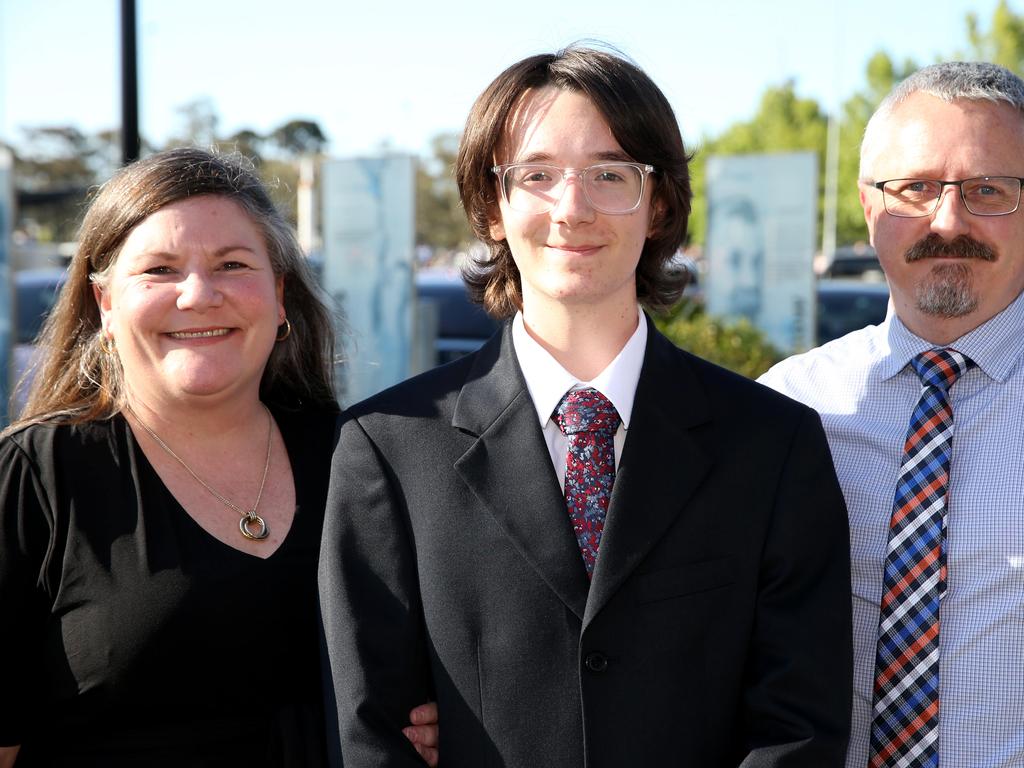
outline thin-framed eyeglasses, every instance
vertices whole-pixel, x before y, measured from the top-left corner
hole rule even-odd
[[[543,214],[552,210],[562,198],[568,178],[577,177],[587,201],[596,211],[607,214],[628,214],[638,209],[642,201],[647,176],[656,170],[649,164],[629,162],[604,162],[580,169],[564,168],[538,163],[514,163],[495,166],[490,170],[498,176],[504,201],[514,211],[531,214]]]
[[[980,216],[1000,216],[1014,213],[1019,207],[1023,178],[1003,176],[985,176],[958,180],[943,180],[907,178],[875,182],[871,185],[882,191],[885,210],[893,216],[908,218],[930,216],[936,212],[945,186],[954,186],[958,188],[962,201],[969,213]]]

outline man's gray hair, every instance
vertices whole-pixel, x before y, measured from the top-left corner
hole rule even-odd
[[[923,92],[947,102],[962,100],[1000,102],[1010,105],[1024,116],[1024,81],[1006,68],[992,63],[952,61],[927,66],[917,71],[898,84],[881,103],[867,124],[861,146],[860,163],[860,176],[862,180],[872,180],[868,172],[871,162],[878,153],[881,127],[894,110],[916,92]]]

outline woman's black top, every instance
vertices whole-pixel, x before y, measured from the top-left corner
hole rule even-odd
[[[265,561],[227,546],[203,530],[175,500],[147,460],[123,417],[80,425],[33,424],[0,441],[0,745],[23,744],[16,766],[320,766],[324,761],[318,644],[316,570],[334,428],[334,414],[323,412],[298,414],[274,411],[293,469],[297,507],[292,527],[278,550]]]

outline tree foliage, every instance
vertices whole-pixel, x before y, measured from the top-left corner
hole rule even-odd
[[[818,221],[821,228],[824,204],[828,115],[816,100],[799,97],[792,81],[769,89],[762,97],[755,115],[748,121],[736,123],[719,136],[705,141],[693,164],[695,200],[689,235],[694,242],[703,243],[706,238],[705,164],[707,156],[794,151],[813,151],[818,157],[819,181]],[[837,242],[841,244],[867,240],[867,232],[859,202],[858,188],[860,143],[868,120],[880,102],[896,83],[918,67],[911,59],[897,65],[885,52],[878,52],[868,62],[865,72],[866,86],[851,96],[842,106],[840,114],[837,209]]]
[[[987,61],[1001,65],[1019,74],[1024,70],[1024,16],[1016,14],[1010,9],[1007,0],[1000,0],[993,14],[989,30],[984,31],[976,13],[969,13],[966,18],[968,37],[972,58]]]
[[[180,106],[177,110],[181,124],[179,135],[168,142],[168,146],[179,146],[190,145],[209,148],[217,144],[219,140],[218,128],[219,122],[219,116],[213,103],[209,98],[203,97],[192,101]]]
[[[868,60],[865,74],[866,86],[854,94],[843,104],[840,128],[838,169],[837,220],[837,242],[841,244],[868,240],[868,234],[859,200],[858,186],[860,157],[860,145],[867,122],[879,104],[898,82],[911,74],[919,66],[913,61],[908,59],[898,65],[884,52],[878,51]]]
[[[243,128],[218,143],[222,146],[225,144],[233,150],[242,154],[256,162],[261,161],[266,150],[267,138],[248,128]]]
[[[707,212],[705,171],[707,157],[714,155],[733,155],[754,153],[796,151],[814,151],[818,156],[818,167],[823,169],[827,126],[827,118],[816,101],[797,96],[793,81],[780,86],[769,88],[762,97],[755,115],[751,120],[734,124],[718,137],[706,140],[690,166],[693,178],[694,200],[690,229],[690,240],[701,243],[706,242]]]
[[[434,137],[431,143],[432,155],[418,163],[416,174],[416,243],[439,249],[452,250],[460,249],[473,241],[472,233],[462,209],[454,176],[454,165],[460,138],[458,134],[441,134]]]
[[[20,186],[24,189],[38,191],[51,189],[87,187],[95,182],[98,176],[116,167],[118,152],[118,134],[109,131],[87,136],[74,126],[42,126],[24,129],[24,151],[18,153],[16,170]]]
[[[44,240],[68,240],[73,238],[85,201],[86,191],[108,179],[120,163],[120,133],[113,129],[87,135],[75,126],[39,126],[23,129],[23,140],[14,148],[16,184],[30,204],[21,214],[36,221],[36,235]],[[275,203],[295,221],[298,180],[297,160],[305,154],[320,155],[328,140],[315,120],[293,119],[264,135],[247,127],[225,136],[219,132],[220,118],[210,99],[197,99],[178,108],[179,124],[174,134],[162,148],[143,142],[148,150],[185,146],[217,147],[229,151],[237,151],[251,160],[268,186]]]
[[[304,155],[317,155],[323,152],[328,140],[316,122],[304,119],[295,119],[287,122],[276,129],[267,137],[279,150],[287,156],[294,159]]]
[[[657,327],[676,345],[696,355],[749,378],[757,378],[784,356],[769,343],[764,334],[745,319],[732,322],[706,314],[701,307],[684,301],[673,309],[668,315],[654,319]]]
[[[34,234],[42,240],[59,241],[69,240],[74,236],[88,190],[111,174],[117,166],[120,157],[118,132],[106,130],[88,136],[75,126],[40,126],[23,129],[24,141],[14,152],[14,170],[18,187],[26,198],[32,200],[32,212],[35,225]]]

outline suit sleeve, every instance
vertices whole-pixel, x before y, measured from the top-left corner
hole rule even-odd
[[[333,463],[319,564],[319,579],[327,725],[330,758],[333,766],[423,766],[422,761],[402,732],[412,708],[431,699],[429,667],[414,554],[407,521],[393,480],[380,454],[357,420],[351,419],[342,424]]]
[[[844,766],[852,703],[852,640],[849,532],[845,503],[834,470],[828,445],[818,415],[806,408],[798,425],[774,495],[774,509],[761,562],[757,609],[745,700],[746,729],[752,749],[740,768],[827,768]],[[786,734],[785,744],[780,744],[779,734]]]

